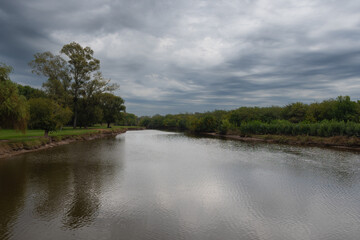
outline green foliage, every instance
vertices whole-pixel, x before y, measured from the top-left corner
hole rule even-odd
[[[41,129],[45,130],[45,135],[46,137],[49,131],[54,131],[60,128],[65,124],[71,119],[72,111],[68,108],[64,108],[62,107],[52,100],[45,98],[35,98],[29,100],[30,110],[30,118],[29,127],[33,129]]]
[[[33,73],[47,77],[47,81],[43,84],[47,97],[53,100],[60,105],[66,107],[72,107],[74,114],[72,119],[74,129],[78,125],[82,126],[86,128],[92,124],[102,122],[103,118],[109,119],[111,114],[102,107],[100,99],[101,94],[111,92],[117,89],[118,85],[114,84],[110,84],[110,80],[103,77],[100,71],[100,61],[93,57],[94,51],[89,47],[83,47],[76,42],[72,42],[63,46],[60,52],[66,56],[66,60],[59,55],[55,55],[50,52],[38,53],[34,55],[34,59],[29,64],[32,68]],[[119,119],[119,113],[114,111],[112,119]],[[28,98],[39,97],[45,97],[43,96],[32,96]]]
[[[66,55],[69,59],[68,61],[69,75],[73,81],[71,85],[72,93],[73,97],[74,111],[74,129],[77,125],[78,104],[78,100],[80,97],[81,92],[84,88],[86,84],[91,78],[91,73],[97,71],[100,67],[100,61],[93,57],[94,51],[89,47],[84,48],[79,44],[73,41],[72,43],[64,45],[60,52]]]
[[[283,118],[289,120],[290,122],[297,123],[305,120],[306,114],[308,109],[308,105],[305,104],[300,102],[296,102],[288,105],[283,109]]]
[[[339,121],[358,121],[359,119],[359,109],[357,103],[351,101],[349,96],[338,96],[336,100],[335,113],[336,119]]]
[[[186,127],[189,131],[194,132],[200,132],[200,128],[199,130],[200,124],[200,120],[194,115],[187,117]]]
[[[320,103],[314,103],[310,104],[306,115],[305,120],[312,122],[316,122],[324,120],[330,120],[335,119],[336,102],[332,99],[330,99],[324,101]]]
[[[151,122],[151,118],[146,116],[144,117],[140,117],[139,120],[139,125],[144,127],[149,128],[150,122]]]
[[[207,116],[202,117],[199,122],[199,126],[197,126],[197,130],[201,132],[215,132],[218,126],[218,122],[216,120],[214,116],[210,115],[205,115]]]
[[[321,122],[313,123],[304,122],[298,123],[293,123],[283,120],[275,121],[271,123],[265,123],[258,121],[253,121],[242,124],[238,129],[239,133],[243,135],[248,135],[253,134],[264,135],[268,134],[273,135],[288,135],[295,136],[299,135],[318,136],[322,137],[343,136],[360,136],[360,125],[359,123],[330,120],[332,121],[325,120]]]
[[[25,132],[27,126],[27,122],[29,118],[29,108],[25,97],[20,95],[19,96],[17,85],[10,80],[9,75],[13,69],[11,67],[4,64],[0,64],[0,128],[13,128],[18,129]]]
[[[246,136],[254,134],[263,135],[285,135],[294,136],[301,135],[327,137],[336,136],[360,136],[360,130],[359,116],[360,102],[352,102],[348,96],[344,97],[340,96],[336,100],[332,99],[326,100],[320,103],[313,103],[309,105],[299,102],[288,105],[284,107],[278,107],[274,106],[261,108],[257,107],[242,107],[235,110],[227,111],[221,111],[217,110],[213,112],[189,114],[168,115],[164,116],[156,115],[152,117],[141,118],[140,125],[150,128],[163,129],[175,129],[194,132],[210,132],[217,131],[221,134],[226,134],[230,131]]]
[[[79,108],[78,113],[77,125],[81,127],[83,127],[87,128],[92,125],[98,123],[102,122],[103,118],[103,110],[99,104],[93,99],[88,99],[80,98],[78,104]]]
[[[220,126],[219,127],[219,133],[221,134],[225,134],[223,135],[227,134],[231,127],[231,125],[228,119],[223,119],[221,122]]]
[[[281,116],[283,109],[280,107],[273,106],[271,107],[266,107],[262,108],[256,107],[242,107],[235,110],[230,111],[229,113],[229,117],[228,118],[230,123],[236,126],[240,126],[242,122],[246,122],[255,120],[259,120],[265,122],[270,122],[276,119],[282,118],[281,117]]]
[[[66,61],[59,55],[54,55],[50,52],[45,52],[43,53],[38,53],[34,55],[34,59],[28,64],[32,68],[32,72],[38,75],[42,75],[48,78],[44,84],[43,82],[43,87],[50,98],[54,100],[58,103],[64,105],[69,105],[71,100],[70,99],[70,93],[69,91],[71,79],[69,66],[68,66]],[[42,97],[41,95],[37,97]]]
[[[230,110],[229,119],[230,123],[236,125],[236,126],[240,126],[242,122],[246,122],[254,120],[256,120],[259,118],[258,113],[258,108],[242,107],[241,108],[231,111]]]
[[[0,82],[10,81],[10,76],[9,78],[10,73],[14,70],[13,69],[12,67],[7,65],[3,63],[0,63]]]
[[[177,127],[177,123],[176,118],[172,115],[168,114],[170,115],[166,115],[163,122],[164,128],[169,129],[176,129]]]
[[[156,115],[152,117],[150,122],[148,126],[149,128],[156,129],[160,129],[164,128],[164,122],[163,124],[164,117],[160,115]]]
[[[96,72],[94,75],[92,80],[86,82],[83,87],[81,91],[81,98],[78,99],[78,116],[77,123],[80,127],[84,127],[86,128],[96,123],[102,122],[103,118],[105,121],[104,117],[109,118],[110,116],[114,119],[119,119],[119,113],[115,111],[111,112],[104,108],[105,107],[103,103],[106,99],[111,99],[111,97],[119,98],[109,93],[103,93],[106,91],[111,91],[116,89],[118,85],[109,85],[110,80],[104,79],[102,76],[101,72]],[[123,101],[120,97],[121,101]]]
[[[103,112],[103,117],[106,122],[107,122],[108,126],[109,127],[110,127],[110,123],[113,123],[121,118],[121,111],[125,111],[126,107],[125,109],[124,101],[122,98],[109,93],[104,93],[100,95],[100,100]]]
[[[47,96],[47,94],[43,91],[39,89],[33,88],[29,86],[25,86],[18,84],[17,85],[17,86],[19,94],[23,96],[28,100],[31,98],[46,98]]]
[[[137,126],[138,124],[138,119],[136,115],[134,114],[123,112],[120,113],[120,117],[121,118],[117,119],[116,124],[122,126]]]

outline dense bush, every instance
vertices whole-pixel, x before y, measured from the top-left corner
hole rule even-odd
[[[71,110],[67,107],[66,108],[62,107],[52,100],[47,98],[33,98],[29,100],[30,110],[30,116],[29,127],[33,129],[44,129],[46,137],[50,131],[54,131],[60,128],[65,124],[71,119],[72,114]]]
[[[238,129],[240,133],[245,135],[256,134],[264,135],[265,134],[288,135],[304,135],[325,137],[338,136],[360,136],[360,123],[339,121],[331,120],[333,121],[324,120],[324,121],[316,123],[300,122],[302,123],[293,123],[286,121],[275,121],[271,123],[265,123],[258,121],[253,121],[246,123],[242,124]]]

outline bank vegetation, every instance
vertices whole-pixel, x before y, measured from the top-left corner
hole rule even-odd
[[[63,46],[58,55],[50,52],[36,53],[33,60],[29,62],[32,72],[42,78],[46,79],[41,89],[34,88],[30,86],[24,86],[11,81],[10,76],[13,70],[12,67],[3,63],[0,64],[0,131],[4,131],[4,129],[15,129],[24,133],[30,129],[42,129],[44,137],[48,137],[50,133],[60,130],[67,126],[71,125],[73,129],[82,128],[86,129],[96,124],[106,124],[109,129],[111,124],[123,121],[125,118],[131,120],[131,114],[126,114],[124,100],[113,93],[120,87],[103,76],[100,70],[100,61],[93,56],[94,52],[91,48],[82,46],[76,42],[72,42]]]
[[[316,102],[309,104],[298,102],[292,103],[285,106],[253,107],[241,107],[237,109],[228,111],[220,110],[203,113],[190,113],[171,115],[157,115],[150,117],[143,117],[139,119],[139,125],[152,129],[161,129],[168,130],[187,131],[195,133],[210,133],[214,135],[230,136],[242,140],[257,140],[286,143],[292,143],[316,145],[360,146],[360,102],[351,100],[349,96],[338,96],[337,98],[331,99],[327,99],[321,102]]]

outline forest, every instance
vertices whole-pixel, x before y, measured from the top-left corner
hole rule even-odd
[[[292,135],[290,136],[303,135],[324,137],[341,136],[360,136],[360,101],[352,101],[349,96],[339,96],[334,99],[328,99],[321,102],[316,102],[309,104],[298,102],[292,103],[285,106],[255,107],[241,107],[237,109],[228,111],[219,110],[203,113],[189,113],[163,116],[157,115],[150,117],[143,117],[139,118],[139,125],[152,129],[160,129],[184,131],[197,132],[216,132],[220,134],[234,134],[242,136],[249,136],[253,134],[262,135],[270,134],[275,135]]]

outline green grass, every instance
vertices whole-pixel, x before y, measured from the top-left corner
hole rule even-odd
[[[4,140],[19,141],[28,140],[44,136],[44,130],[27,130],[25,134],[22,133],[22,132],[10,129],[0,129],[0,140]],[[80,128],[74,129],[71,127],[65,127],[61,130],[54,132],[50,132],[49,135],[53,137],[57,136],[61,136],[80,135],[88,133],[93,133],[98,131],[98,129],[107,129],[107,125],[103,124],[105,125],[96,125],[92,127],[86,128],[88,129]],[[113,127],[109,129],[137,128],[136,127],[120,126],[111,126]]]

